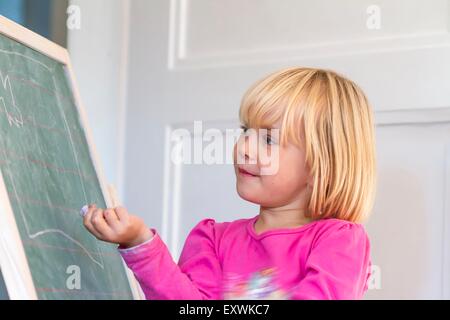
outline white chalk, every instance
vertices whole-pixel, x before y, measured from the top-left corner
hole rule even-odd
[[[80,215],[84,218],[87,213],[89,209],[87,205],[85,205],[80,211]]]

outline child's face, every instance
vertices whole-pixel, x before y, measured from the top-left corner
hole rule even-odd
[[[241,198],[260,205],[264,207],[280,207],[288,205],[292,205],[300,209],[305,209],[310,196],[310,190],[307,186],[311,181],[309,178],[309,171],[305,165],[305,156],[304,149],[290,143],[285,146],[281,146],[279,142],[279,138],[270,139],[270,133],[267,142],[264,135],[258,143],[258,148],[251,148],[250,138],[252,134],[259,135],[252,130],[246,132],[242,134],[235,146],[234,151],[234,166],[237,179],[237,191]],[[269,174],[265,174],[266,164],[278,169]],[[272,155],[276,154],[276,157],[269,157],[270,163],[267,162],[267,154]],[[276,129],[280,129],[280,122],[272,126]],[[277,161],[275,167],[273,161]]]

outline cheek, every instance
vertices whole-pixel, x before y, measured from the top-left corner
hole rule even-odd
[[[271,193],[276,194],[284,194],[294,192],[302,188],[305,184],[305,171],[298,164],[298,159],[285,159],[281,158],[277,172],[273,175],[268,175],[263,177],[262,182],[263,186],[268,189]]]
[[[262,183],[265,189],[273,195],[278,194],[283,194],[287,192],[292,189],[295,189],[296,183],[295,175],[292,171],[288,172],[280,168],[277,173],[278,174],[273,175],[263,176]]]

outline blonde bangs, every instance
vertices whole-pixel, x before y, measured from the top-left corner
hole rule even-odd
[[[242,100],[239,116],[241,123],[248,128],[260,129],[258,128],[269,128],[273,127],[275,123],[279,121],[285,112],[284,110],[286,103],[285,98],[287,95],[287,88],[280,85],[275,79],[267,78],[258,82],[247,91]]]
[[[352,81],[332,71],[309,68],[289,68],[272,74],[258,82],[247,91],[243,98],[239,115],[242,123],[249,128],[272,128],[276,122],[281,121],[280,135],[282,146],[289,142],[305,149],[306,164],[313,179],[312,193],[308,206],[309,215],[312,219],[335,218],[356,222],[364,221],[369,215],[375,201],[376,183],[376,171],[375,130],[371,106],[362,90]]]
[[[298,69],[293,70],[287,69],[281,72],[270,75],[254,84],[245,94],[242,100],[239,115],[240,120],[246,127],[255,129],[264,128],[273,128],[276,122],[281,121],[280,133],[281,143],[283,146],[289,141],[300,146],[300,138],[303,136],[301,123],[303,109],[295,106],[305,103],[302,93],[304,92],[303,88],[307,83],[308,76],[306,68],[302,74]]]

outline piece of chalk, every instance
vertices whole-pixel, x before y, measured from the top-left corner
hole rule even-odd
[[[89,209],[89,208],[86,204],[80,211],[80,215],[84,218],[87,213]]]

